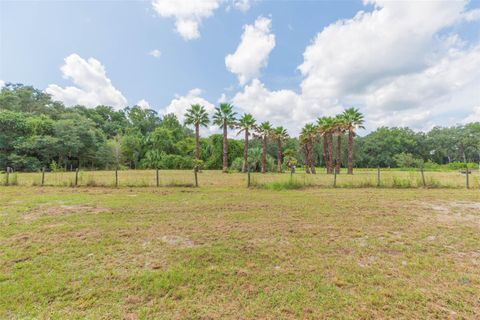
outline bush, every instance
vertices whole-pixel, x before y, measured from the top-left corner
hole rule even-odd
[[[40,162],[37,158],[33,157],[17,155],[18,154],[12,153],[8,158],[8,162],[9,166],[13,168],[16,171],[27,171],[32,172],[40,170],[41,166]]]

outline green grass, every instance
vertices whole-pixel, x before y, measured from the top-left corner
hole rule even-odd
[[[245,175],[232,186],[236,174],[223,175],[218,172],[205,172],[199,175],[205,184],[199,188],[184,187],[98,188],[0,186],[0,193],[0,319],[300,319],[336,318],[343,319],[400,318],[409,319],[448,318],[477,318],[480,310],[480,251],[480,195],[479,190],[406,188],[310,188],[286,191],[289,175],[283,175],[281,184],[275,184],[275,176],[254,175],[257,181],[279,187],[246,189]],[[179,175],[176,183],[192,183]],[[300,173],[295,179],[302,183],[304,178]],[[306,176],[306,184],[317,178]]]

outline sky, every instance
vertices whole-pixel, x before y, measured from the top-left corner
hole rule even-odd
[[[408,126],[416,130],[428,130],[437,125],[448,126],[480,120],[480,0],[466,1],[397,1],[375,0],[354,1],[192,0],[113,1],[0,1],[0,85],[9,82],[31,85],[48,93],[68,106],[79,104],[93,107],[99,104],[110,105],[117,109],[135,105],[152,108],[162,114],[173,112],[182,120],[186,109],[193,103],[201,103],[210,112],[221,102],[231,102],[239,114],[252,113],[258,121],[269,121],[276,126],[283,125],[293,134],[297,134],[305,123],[315,121],[318,117],[334,115],[349,107],[358,107],[365,116],[367,133],[381,126]],[[207,131],[216,132],[217,128],[211,126]]]

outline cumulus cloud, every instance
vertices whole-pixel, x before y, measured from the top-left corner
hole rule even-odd
[[[261,68],[267,66],[269,54],[275,46],[275,35],[271,31],[271,19],[264,17],[258,17],[253,25],[245,25],[243,35],[242,33],[241,41],[235,52],[226,56],[225,61],[226,66],[229,71],[236,74],[241,85],[243,85],[253,78],[258,77]]]
[[[55,84],[51,84],[45,89],[46,93],[50,94],[54,100],[62,101],[68,106],[79,104],[92,107],[102,104],[112,106],[116,108],[122,108],[127,105],[127,101],[120,91],[113,86],[110,79],[107,77],[105,68],[99,61],[94,58],[84,59],[77,54],[72,54],[65,58],[65,62],[61,69],[64,78],[72,81],[76,86],[68,86],[63,88]]]
[[[161,54],[162,54],[160,50],[156,49],[153,50],[148,53],[148,54],[154,57],[155,58],[160,58]]]
[[[329,115],[351,106],[360,107],[367,117],[367,127],[373,129],[380,125],[407,125],[417,129],[427,129],[436,124],[453,125],[468,114],[474,114],[473,108],[479,106],[480,60],[480,44],[469,43],[454,32],[456,26],[474,20],[475,12],[465,11],[466,2],[459,1],[447,2],[409,2],[379,0],[364,2],[374,4],[374,9],[370,12],[359,11],[353,18],[335,22],[323,29],[305,49],[303,62],[298,68],[303,78],[298,91],[286,90],[270,91],[258,80],[254,80],[232,99],[243,109],[253,113],[261,120],[277,119],[281,124],[288,123],[296,133],[305,122],[312,121],[318,116]]]
[[[150,107],[150,106],[149,102],[144,99],[139,100],[136,104],[138,106],[142,108],[143,109],[149,109]]]
[[[207,18],[213,15],[214,13],[219,7],[222,0],[201,0],[203,1],[191,0],[153,0],[152,4],[154,9],[159,16],[167,18],[174,18],[176,31],[186,40],[196,39],[200,37],[199,27],[203,19]]]
[[[251,1],[249,0],[234,0],[233,3],[234,8],[238,9],[239,10],[244,12],[249,10],[251,6]]]
[[[183,123],[184,119],[184,115],[187,110],[193,104],[198,104],[203,105],[210,116],[214,113],[215,105],[202,97],[203,91],[198,88],[194,88],[188,92],[185,96],[177,95],[171,101],[162,111],[163,115],[164,114],[172,113],[176,115],[179,121]],[[201,131],[202,134],[207,134],[218,133],[218,128],[211,124],[206,128],[202,128]]]
[[[476,122],[480,122],[480,105],[473,109],[473,111],[470,115],[465,118],[463,122],[465,123]]]
[[[4,82],[6,81],[0,80],[0,89],[5,86],[6,83]]]
[[[168,106],[164,107],[164,114],[171,113],[175,114],[181,122],[183,122],[185,113],[187,109],[189,109],[192,104],[199,104],[204,106],[206,110],[210,113],[214,111],[215,106],[211,103],[205,99],[201,97],[203,91],[198,88],[194,88],[188,92],[185,96],[182,96],[177,94],[174,99],[172,99]]]

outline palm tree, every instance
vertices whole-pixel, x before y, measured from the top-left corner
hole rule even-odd
[[[197,161],[200,160],[200,135],[199,137],[200,126],[206,127],[209,123],[209,119],[208,114],[205,109],[205,107],[198,104],[194,104],[186,111],[185,115],[185,125],[194,125],[195,129],[195,158]],[[198,165],[195,165],[195,170],[197,173],[199,168]]]
[[[338,175],[339,174],[341,169],[341,148],[342,138],[347,128],[343,115],[337,115],[334,120],[334,127],[333,125],[334,134],[337,138],[336,155],[336,162],[335,171]]]
[[[348,174],[353,174],[353,147],[355,131],[357,129],[364,129],[363,125],[364,121],[364,117],[362,113],[358,109],[354,108],[350,108],[345,110],[342,114],[345,122],[345,127],[348,132]]]
[[[262,122],[256,129],[256,137],[260,138],[262,141],[262,173],[266,173],[266,166],[267,150],[268,138],[271,136],[272,132],[272,126],[267,120],[266,122]]]
[[[277,144],[277,170],[280,174],[282,171],[282,144],[289,136],[286,129],[280,126],[274,129],[273,128],[272,137],[276,140]]]
[[[300,142],[303,146],[305,157],[306,173],[310,173],[315,174],[316,172],[315,165],[313,159],[313,145],[318,133],[318,127],[311,123],[307,123],[302,129],[300,136]]]
[[[238,134],[244,132],[245,136],[244,143],[244,161],[242,167],[242,172],[246,172],[247,171],[248,161],[248,154],[249,140],[250,132],[256,129],[256,121],[251,114],[244,114],[239,120],[237,126],[240,130],[239,130]]]
[[[233,111],[233,105],[226,103],[221,103],[219,107],[215,108],[215,112],[213,116],[213,123],[223,129],[223,172],[227,172],[228,168],[228,143],[227,130],[228,128],[233,129],[236,123],[236,112]]]
[[[319,133],[323,136],[324,160],[327,170],[327,174],[333,173],[333,134],[335,126],[335,119],[331,117],[322,117],[317,120]]]

